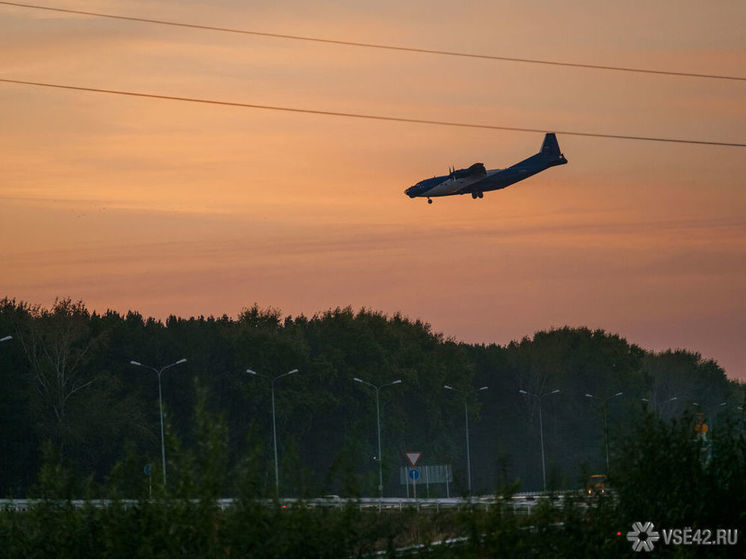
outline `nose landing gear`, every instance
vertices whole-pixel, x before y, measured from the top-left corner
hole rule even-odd
[[[428,204],[432,204],[432,200],[429,198],[428,199],[427,198]]]

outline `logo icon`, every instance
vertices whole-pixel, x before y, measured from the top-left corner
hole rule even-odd
[[[638,552],[644,549],[644,551],[649,552],[654,549],[654,543],[660,539],[659,533],[655,531],[653,522],[647,522],[643,524],[642,522],[635,522],[631,531],[627,533],[627,537],[628,541],[632,542],[633,551]]]

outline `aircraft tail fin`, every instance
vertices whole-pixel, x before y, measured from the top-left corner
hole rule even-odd
[[[543,142],[541,149],[541,154],[545,155],[558,156],[562,155],[560,149],[555,133],[547,133]]]
[[[566,164],[567,160],[561,152],[555,133],[547,133],[543,142],[540,153],[538,155],[542,159],[550,166]]]

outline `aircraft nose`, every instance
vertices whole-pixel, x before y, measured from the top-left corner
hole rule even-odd
[[[410,197],[410,198],[414,197],[414,191],[415,187],[413,186],[406,189],[405,188],[404,194]]]

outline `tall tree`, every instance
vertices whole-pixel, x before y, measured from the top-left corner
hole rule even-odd
[[[43,434],[51,439],[59,452],[63,452],[71,431],[67,416],[68,406],[71,398],[94,383],[94,378],[86,366],[93,350],[102,340],[101,335],[93,337],[90,331],[90,315],[82,301],[74,302],[70,299],[57,299],[50,310],[39,306],[29,306],[16,332],[29,363],[30,370],[42,409]]]

